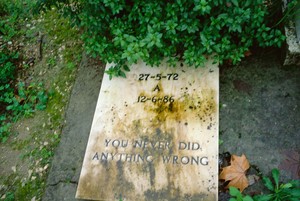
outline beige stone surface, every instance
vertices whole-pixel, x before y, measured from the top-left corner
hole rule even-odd
[[[295,18],[290,20],[285,24],[284,28],[286,39],[286,50],[285,54],[284,65],[300,65],[300,18],[300,12],[299,12],[295,14]],[[287,8],[288,2],[287,0],[283,0],[283,12]],[[300,3],[298,3],[298,9],[300,5]]]
[[[169,67],[164,62],[159,68],[146,66],[141,62],[131,67],[131,71],[127,73],[127,78],[114,78],[110,82],[108,75],[104,76],[91,129],[76,195],[76,198],[96,200],[151,201],[187,200],[198,201],[203,200],[208,201],[217,199],[218,173],[218,119],[219,97],[219,76],[217,64],[212,64],[212,61],[208,61],[205,67],[197,69],[178,63],[176,68]]]

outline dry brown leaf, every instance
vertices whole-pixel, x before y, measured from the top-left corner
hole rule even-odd
[[[242,156],[232,155],[231,158],[231,164],[230,166],[224,167],[220,175],[220,179],[222,179],[226,181],[230,181],[228,185],[228,186],[232,186],[238,188],[242,192],[245,188],[249,186],[248,180],[246,176],[246,172],[249,168],[250,167],[249,162],[244,154]]]

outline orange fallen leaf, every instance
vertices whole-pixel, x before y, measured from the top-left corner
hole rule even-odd
[[[224,180],[226,181],[230,181],[228,184],[228,186],[232,186],[240,189],[241,192],[247,187],[249,186],[248,180],[246,176],[246,172],[249,168],[250,167],[249,162],[244,154],[243,155],[239,157],[240,156],[232,155],[231,158],[231,165],[223,168],[219,178]]]

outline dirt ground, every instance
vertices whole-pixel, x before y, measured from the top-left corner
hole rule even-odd
[[[77,37],[73,37],[76,30],[67,25],[66,20],[59,17],[55,10],[51,10],[51,12],[30,18],[23,19],[18,21],[18,28],[14,28],[21,33],[10,40],[11,50],[18,51],[20,55],[15,65],[17,65],[16,82],[11,84],[15,85],[19,82],[25,83],[26,93],[31,91],[31,86],[38,86],[46,92],[48,99],[46,110],[35,110],[33,115],[26,117],[21,114],[16,122],[12,120],[6,123],[11,125],[10,134],[7,141],[0,144],[0,200],[10,201],[13,200],[40,200],[46,186],[45,182],[50,168],[50,163],[53,156],[54,150],[58,143],[60,138],[62,129],[65,124],[65,110],[68,105],[69,99],[82,53],[82,46]],[[67,32],[67,38],[62,39]],[[51,27],[50,31],[47,27]]]

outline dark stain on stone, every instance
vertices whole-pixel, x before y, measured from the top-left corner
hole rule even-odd
[[[108,163],[108,161],[106,160],[100,160],[100,162],[105,169],[108,169],[109,168]],[[101,157],[101,156],[100,155],[100,157]]]
[[[121,161],[117,161],[116,166],[117,164],[117,180],[115,188],[117,192],[117,193],[124,194],[125,196],[126,192],[134,189],[134,185],[130,182],[128,182],[124,176],[125,175],[124,172],[123,162]],[[111,175],[112,177],[115,175]],[[124,190],[125,192],[123,192]],[[127,188],[124,188],[125,187]]]
[[[206,119],[212,114],[214,114],[217,108],[216,106],[215,95],[216,95],[214,90],[207,89],[207,90],[201,90],[202,96],[200,97],[195,94],[186,94],[181,97],[176,99],[174,97],[174,102],[165,103],[161,102],[146,104],[144,108],[145,112],[151,112],[155,113],[155,118],[157,122],[166,122],[166,120],[171,119],[178,120],[183,119],[187,117],[187,109],[193,110],[198,116]]]
[[[173,198],[171,197],[170,192],[168,189],[163,189],[158,191],[152,190],[148,190],[144,193],[145,199],[147,201],[157,201],[161,200],[176,201],[180,201],[176,198],[178,197]]]
[[[151,162],[148,167],[149,167],[150,179],[150,185],[153,186],[155,185],[155,174],[156,176],[155,172],[155,168],[153,164]]]
[[[162,136],[162,130],[160,128],[156,128],[156,135],[159,136],[157,137]]]
[[[194,195],[189,194],[185,194],[182,196],[180,196],[179,191],[180,193],[179,189],[172,189],[174,190],[168,189],[164,189],[157,191],[153,190],[149,190],[144,193],[145,199],[147,201],[166,201],[164,200],[173,201],[201,201],[199,200],[208,201],[215,201],[217,196],[212,193],[213,194],[192,194]],[[169,193],[171,192],[175,192],[173,194]]]

